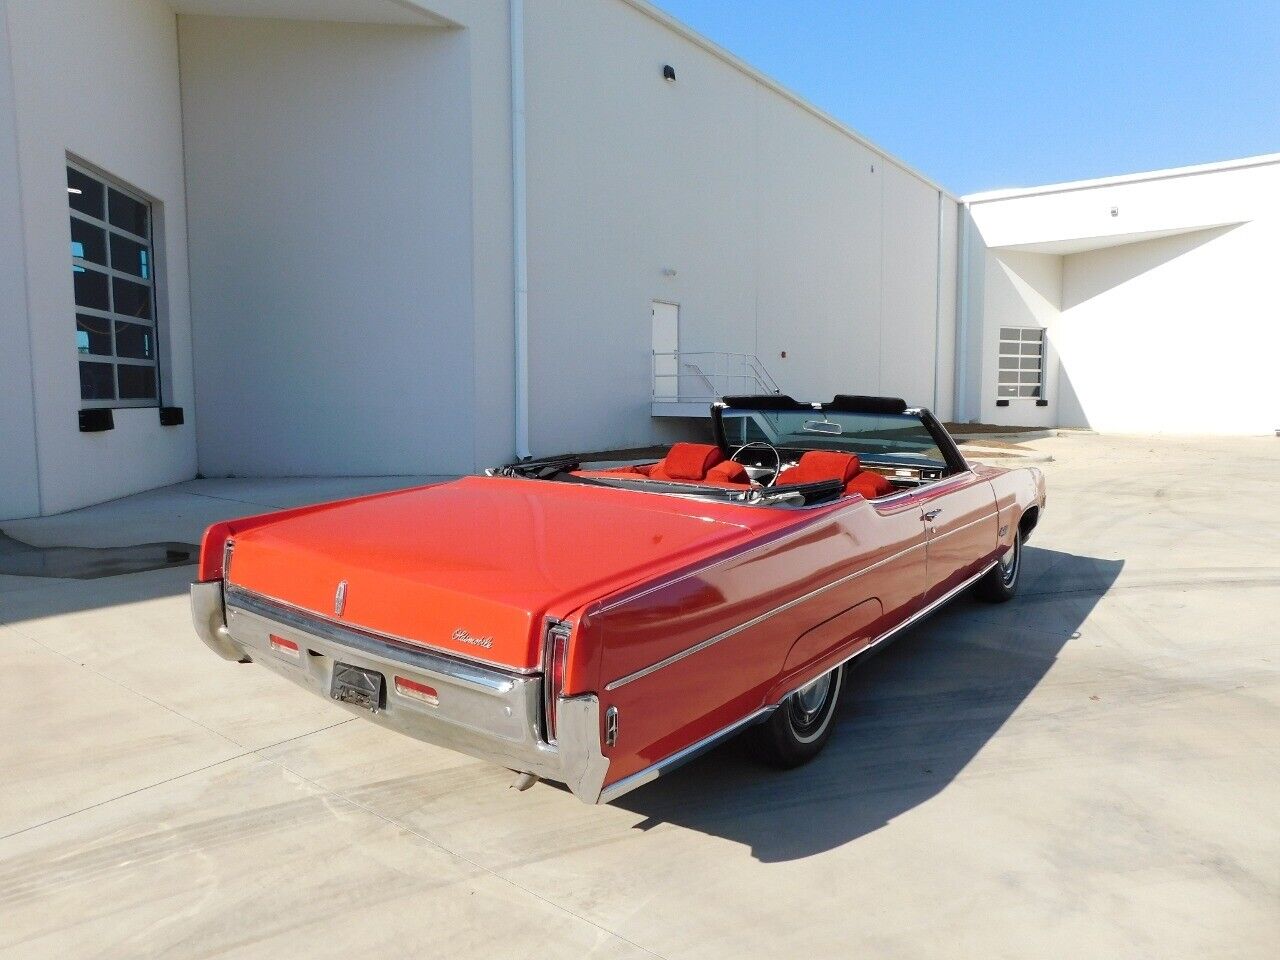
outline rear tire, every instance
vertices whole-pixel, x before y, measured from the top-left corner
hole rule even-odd
[[[1015,596],[1020,578],[1022,541],[1021,531],[1015,531],[1013,544],[1002,556],[996,566],[976,584],[975,593],[978,598],[991,603],[999,603],[1006,602]]]
[[[797,767],[810,761],[822,750],[834,727],[834,717],[844,679],[844,666],[839,666],[808,684],[782,702],[767,721],[752,729],[751,736],[756,751],[763,760],[773,766],[785,769]]]

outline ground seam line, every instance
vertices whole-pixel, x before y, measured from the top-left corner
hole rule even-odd
[[[248,746],[194,718],[135,689],[122,681],[107,675],[85,662],[80,661],[49,646],[37,638],[15,627],[14,631],[49,652],[87,670],[96,676],[123,689],[168,712],[195,725],[243,750],[250,750]]]
[[[550,899],[536,891],[454,850],[405,823],[382,813],[346,795],[340,791],[329,788],[299,772],[285,763],[270,757],[263,757],[327,795],[337,799],[365,812],[388,825],[410,833],[449,856],[468,864],[480,872],[496,879],[534,898],[555,910],[574,918],[609,936],[629,945],[659,960],[668,960],[664,956]]]
[[[0,836],[0,842],[20,835],[118,801],[249,756],[258,755],[260,759],[270,759],[261,757],[259,751],[270,749],[323,732],[353,721],[355,718],[349,717],[324,727],[254,749],[246,749],[241,753],[175,775],[134,789],[49,819],[40,823],[31,825]]]

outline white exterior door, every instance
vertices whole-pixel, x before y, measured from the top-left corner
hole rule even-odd
[[[653,300],[652,305],[652,338],[654,389],[654,398],[674,400],[678,397],[678,361],[675,355],[679,349],[679,304]]]

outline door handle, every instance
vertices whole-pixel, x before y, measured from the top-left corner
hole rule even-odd
[[[922,514],[922,519],[927,522],[931,522],[937,518],[943,511],[940,509],[935,509]]]

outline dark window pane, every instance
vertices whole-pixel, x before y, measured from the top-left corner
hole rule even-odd
[[[88,362],[81,361],[79,365],[81,392],[82,400],[109,400],[115,398],[114,386],[112,374],[112,365],[108,363]]]
[[[998,397],[1011,397],[1017,395],[1017,386],[1010,386],[1000,385],[998,388]]]
[[[1038,356],[1041,352],[1041,345],[1038,343],[1023,343],[1021,346],[1021,351],[1022,355],[1027,356],[1033,355]]]
[[[109,309],[108,294],[108,278],[105,274],[78,266],[73,266],[73,274],[76,305],[91,308],[105,310]]]
[[[68,201],[71,208],[98,219],[104,219],[104,188],[102,183],[68,166],[67,173]]]
[[[113,278],[114,311],[123,315],[149,319],[151,315],[151,306],[150,289],[143,285],[119,278]]]
[[[154,332],[148,327],[136,324],[117,321],[115,325],[115,347],[117,356],[130,358],[151,360],[155,358]]]
[[[120,363],[117,367],[120,399],[150,399],[156,396],[155,368],[150,366],[139,366]]]
[[[110,333],[110,320],[103,318],[81,314],[76,315],[76,328],[77,348],[79,353],[112,356],[112,343]]]
[[[105,230],[71,216],[70,220],[71,236],[71,256],[106,265],[106,251]]]
[[[150,279],[151,275],[150,253],[146,245],[134,241],[113,232],[110,237],[111,257],[111,266],[118,271],[130,273],[144,279]]]
[[[1031,369],[1038,370],[1042,361],[1038,358],[1024,358],[1020,361],[1022,369]]]
[[[109,222],[113,225],[141,236],[148,236],[148,213],[147,206],[113,189],[109,189]]]
[[[999,383],[1017,383],[1018,373],[1000,371],[999,376]]]
[[[1038,398],[1040,395],[1040,387],[1036,386],[1019,386],[1019,396],[1023,398]]]

